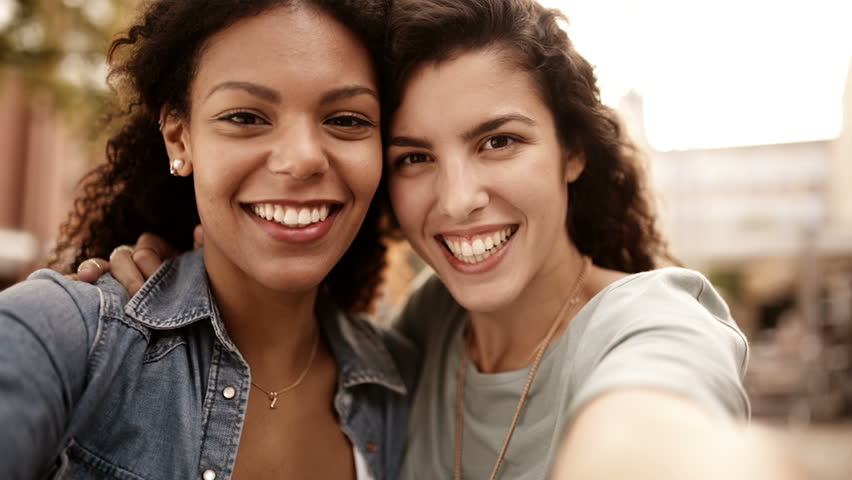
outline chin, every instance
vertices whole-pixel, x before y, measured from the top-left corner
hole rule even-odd
[[[304,268],[306,269],[294,268],[291,266],[282,266],[277,268],[271,266],[263,272],[262,272],[258,279],[263,286],[270,290],[286,293],[294,294],[301,293],[307,293],[317,288],[331,270]]]
[[[513,302],[518,295],[517,288],[510,285],[502,286],[496,285],[492,282],[488,283],[471,284],[471,283],[464,284],[450,280],[444,282],[453,297],[464,309],[470,312],[483,313],[488,313],[498,311],[505,308]]]

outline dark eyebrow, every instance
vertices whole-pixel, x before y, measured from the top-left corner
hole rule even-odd
[[[481,123],[473,128],[462,134],[461,138],[467,142],[472,140],[481,135],[496,129],[509,122],[516,121],[524,123],[530,126],[537,126],[536,122],[529,118],[520,114],[514,113],[500,116],[490,120]]]
[[[225,89],[237,89],[245,91],[250,94],[264,100],[276,103],[280,103],[282,99],[281,94],[274,89],[249,82],[235,81],[225,81],[213,87],[208,94],[207,99],[217,91]]]
[[[476,137],[493,130],[511,121],[518,121],[531,126],[537,125],[537,123],[528,117],[520,114],[507,114],[484,122],[476,126],[462,135],[462,138],[466,141],[470,141]],[[401,136],[391,138],[388,144],[389,146],[410,147],[428,149],[432,149],[432,143],[426,140],[417,138]]]
[[[329,91],[323,95],[320,101],[321,104],[328,104],[340,100],[366,94],[372,96],[379,102],[379,96],[377,92],[369,87],[358,85],[353,85],[351,86],[346,86]]]
[[[410,137],[401,136],[397,136],[392,138],[388,143],[389,146],[408,147],[412,147],[426,149],[432,149],[432,143],[426,140]]]

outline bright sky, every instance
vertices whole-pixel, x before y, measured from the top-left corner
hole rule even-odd
[[[546,5],[559,8],[571,19],[569,31],[579,51],[596,66],[605,103],[616,106],[621,96],[633,88],[645,99],[646,127],[650,143],[661,150],[701,147],[785,142],[832,138],[839,133],[842,121],[842,96],[852,55],[852,0],[539,0]],[[11,19],[13,0],[0,0],[0,26]]]
[[[539,0],[546,5],[559,8],[570,18],[569,33],[581,54],[596,66],[604,101],[613,106],[631,88],[639,92],[645,100],[646,127],[650,143],[660,150],[784,142],[831,138],[838,135],[842,121],[842,96],[852,55],[852,0]]]

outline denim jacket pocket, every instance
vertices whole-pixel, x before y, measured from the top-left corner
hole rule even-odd
[[[120,467],[116,466],[80,445],[73,438],[59,456],[54,470],[47,478],[54,480],[90,480],[103,479],[126,480],[145,480],[144,478]]]

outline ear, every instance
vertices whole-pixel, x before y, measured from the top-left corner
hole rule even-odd
[[[189,130],[186,119],[178,115],[166,105],[162,107],[160,114],[160,127],[168,156],[169,168],[173,169],[175,175],[185,177],[191,175],[193,168],[193,163]]]
[[[584,170],[586,165],[586,159],[584,154],[565,150],[563,151],[564,173],[564,181],[568,184],[572,183],[577,180]]]

